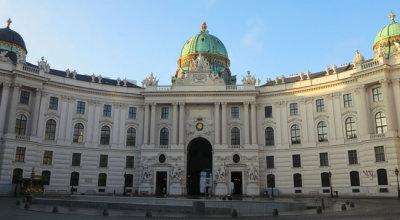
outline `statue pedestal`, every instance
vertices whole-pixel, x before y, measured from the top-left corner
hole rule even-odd
[[[170,186],[169,191],[169,195],[183,195],[183,188],[180,183],[172,183]]]
[[[228,188],[226,183],[220,182],[219,184],[218,182],[215,188],[215,195],[227,195],[228,193]]]
[[[139,186],[139,194],[142,195],[151,195],[153,194],[151,184],[147,182],[143,182],[145,183],[141,183]]]
[[[247,184],[246,191],[246,195],[255,196],[256,196],[260,195],[260,191],[258,183],[254,182],[251,182]]]

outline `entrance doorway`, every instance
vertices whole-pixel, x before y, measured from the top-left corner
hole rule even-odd
[[[211,192],[210,191],[212,183],[212,148],[210,142],[203,138],[196,138],[191,141],[188,146],[187,161],[187,191],[188,195],[197,195]]]
[[[156,194],[159,195],[165,195],[167,192],[167,172],[165,171],[160,171],[156,172]]]
[[[231,172],[231,183],[234,183],[230,185],[233,186],[232,193],[232,194],[237,195],[242,195],[242,172]]]

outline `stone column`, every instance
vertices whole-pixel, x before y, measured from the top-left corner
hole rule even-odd
[[[314,117],[313,113],[314,113],[313,107],[313,103],[314,99],[312,98],[306,98],[307,119],[307,120],[308,138],[308,139],[310,143],[314,143],[315,145],[316,135],[315,131],[316,132],[314,124]]]
[[[280,122],[281,120],[281,106],[280,102],[277,102],[273,103],[273,111],[272,116],[275,123],[274,138],[275,145],[281,145],[282,143],[282,126]],[[263,131],[264,133],[266,132],[264,131]]]
[[[67,121],[68,108],[67,103],[68,105],[68,97],[66,96],[61,96],[61,107],[60,120],[60,124],[61,126],[59,128],[58,136],[57,140],[62,141],[65,139],[65,133]]]
[[[172,121],[173,119],[172,130],[172,144],[175,145],[177,144],[178,136],[178,103],[174,102],[173,105],[173,116]]]
[[[281,104],[281,120],[282,128],[281,126],[282,134],[282,144],[288,146],[289,141],[288,136],[288,113],[287,111],[288,105],[287,101],[282,101]]]
[[[397,80],[393,81],[393,88],[394,100],[398,100],[396,101],[395,102],[396,108],[397,124],[398,122],[397,127],[400,128],[400,79],[395,79]]]
[[[155,130],[156,114],[156,103],[152,103],[151,106],[151,117],[150,122],[151,120],[150,129],[150,144],[153,145],[155,144]]]
[[[301,123],[301,143],[303,144],[308,143],[308,131],[307,120],[308,122],[306,106],[306,101],[304,98],[299,101],[300,105],[299,106],[300,110],[299,113],[302,120]]]
[[[358,124],[359,132],[360,136],[368,135],[369,133],[369,125],[368,121],[372,120],[372,118],[368,118],[367,115],[367,111],[369,108],[366,103],[366,90],[365,85],[360,85],[356,90],[356,92],[355,92],[358,97],[358,103],[354,103],[358,106],[358,115],[359,113],[358,120],[355,122]]]
[[[13,90],[9,108],[8,115],[8,120],[7,133],[12,134],[16,133],[15,132],[16,115],[16,111],[17,103],[19,102],[20,86],[19,84],[14,84],[13,86]]]
[[[43,137],[44,133],[45,123],[44,119],[44,115],[48,106],[46,106],[48,103],[48,93],[46,93],[42,91],[40,105],[39,113],[38,118],[38,123],[36,135],[38,137]]]
[[[334,111],[333,98],[332,94],[330,94],[326,96],[326,104],[327,112],[329,116],[328,122],[328,141],[331,141],[336,140],[335,120],[334,115]]]
[[[85,109],[85,114],[87,114],[88,118],[87,126],[85,128],[84,132],[86,132],[86,134],[85,143],[92,142],[94,142],[93,136],[93,132],[95,116],[94,112],[95,110],[95,101],[90,100],[85,103],[85,108],[86,106],[88,110]]]
[[[71,143],[73,138],[72,131],[73,131],[72,124],[74,122],[72,122],[74,110],[74,105],[75,99],[73,97],[69,97],[68,102],[68,115],[66,127],[66,132],[65,141]],[[59,125],[62,126],[64,125]]]
[[[96,101],[94,105],[93,126],[93,143],[98,144],[100,143],[100,136],[101,128],[99,127],[100,125],[100,117],[102,105],[102,103]]]
[[[185,126],[184,120],[184,116],[185,112],[184,107],[184,103],[179,103],[179,110],[180,108],[179,117],[179,145],[183,145],[184,143],[184,124]]]
[[[255,102],[251,102],[251,141],[253,145],[257,145],[257,138],[256,119],[256,106]]]
[[[226,102],[222,102],[224,103],[220,103],[222,104],[222,110],[221,108],[222,113],[221,116],[221,120],[222,130],[221,128],[222,134],[222,144],[225,145],[227,144],[227,117],[226,119],[227,104]]]
[[[120,111],[120,107],[119,104],[114,104],[112,108],[114,108],[114,110],[112,112],[113,123],[112,134],[112,138],[110,144],[111,142],[112,147],[119,144],[118,136],[119,132],[118,131],[120,127],[122,127],[123,126],[119,124]]]
[[[8,105],[8,101],[10,89],[10,83],[4,82],[2,86],[3,87],[2,90],[0,106],[0,135],[3,134],[5,128],[6,116],[7,109]]]
[[[32,136],[36,136],[37,132],[38,120],[40,112],[39,113],[40,107],[41,93],[41,89],[37,88],[35,90],[35,99],[33,105],[34,103],[34,108],[32,114],[32,121],[30,129],[30,133]]]
[[[144,131],[143,140],[143,144],[146,145],[150,142],[148,142],[149,132],[149,116],[150,112],[149,107],[149,103],[145,103],[145,109],[144,126]]]
[[[337,92],[333,94],[333,104],[334,118],[335,122],[336,136],[338,140],[343,140],[343,134],[344,136],[343,128],[341,112],[341,105],[340,98],[340,94],[341,93]]]
[[[124,140],[124,136],[125,137],[127,132],[127,128],[125,126],[125,122],[127,117],[126,115],[126,111],[128,107],[127,105],[123,104],[119,104],[120,112],[119,123],[119,127],[115,127],[115,130],[119,130],[118,142],[117,140],[116,143],[123,146],[127,145],[126,144],[126,140]],[[138,137],[139,130],[137,127],[136,131],[137,137]],[[137,144],[138,142],[138,138],[137,138],[136,142]]]
[[[397,125],[396,121],[395,123],[396,117],[396,116],[394,113],[394,106],[393,104],[394,102],[392,97],[392,93],[391,89],[392,83],[391,81],[386,79],[387,80],[382,80],[380,81],[382,86],[384,102],[385,107],[385,111],[387,122],[388,132],[392,132],[388,134],[390,134],[391,137],[393,135],[393,131],[396,131]]]
[[[249,126],[249,111],[248,106],[249,108],[249,102],[244,102],[244,132],[244,144],[247,145],[249,144],[249,129],[250,131]]]
[[[215,144],[220,144],[220,104],[219,102],[215,102],[214,105],[214,119],[215,137],[215,141],[214,139]]]

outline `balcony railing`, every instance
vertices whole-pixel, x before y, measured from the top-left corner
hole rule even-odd
[[[244,90],[244,86],[242,85],[226,85],[226,90]]]
[[[370,135],[370,139],[378,139],[386,137],[385,136],[384,132],[383,134],[372,134]]]
[[[168,149],[169,147],[169,145],[156,145],[155,148],[160,149]]]
[[[367,69],[372,68],[379,65],[379,61],[377,60],[371,60],[373,61],[366,62],[361,65],[361,69],[363,70]]]
[[[230,148],[235,149],[239,149],[243,147],[240,145],[230,145]]]
[[[29,136],[21,135],[16,135],[16,139],[18,140],[29,141],[30,137],[29,139]]]
[[[170,91],[171,90],[171,86],[157,86],[156,89],[158,91]]]
[[[23,70],[24,71],[35,74],[39,74],[39,69],[37,68],[24,65],[23,66],[22,68]]]

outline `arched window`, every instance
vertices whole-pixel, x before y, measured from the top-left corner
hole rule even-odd
[[[79,184],[79,172],[72,172],[70,178],[70,186],[78,186]]]
[[[42,175],[43,185],[50,185],[50,182],[51,172],[47,170],[43,170],[45,171],[42,171]]]
[[[297,173],[295,174],[293,174],[294,187],[302,187],[302,178],[301,174]]]
[[[18,115],[16,119],[15,132],[16,135],[25,135],[26,132],[27,118],[25,115],[21,114],[19,115]]]
[[[136,129],[132,127],[130,127],[129,129],[128,127],[127,133],[126,146],[135,146],[136,140]]]
[[[103,126],[101,129],[101,135],[100,144],[105,145],[109,145],[110,141],[110,127],[108,126]]]
[[[45,135],[45,139],[48,140],[55,140],[56,125],[56,121],[52,119],[48,119],[50,120],[47,120],[46,124]]]
[[[267,177],[267,187],[270,188],[275,187],[275,175],[273,174],[268,174]]]
[[[301,143],[300,132],[300,127],[296,124],[295,124],[291,126],[291,143],[294,144],[299,144]]]
[[[265,144],[266,146],[270,146],[274,145],[274,131],[272,127],[267,127],[265,130]]]
[[[355,121],[353,117],[348,117],[345,121],[346,135],[347,139],[350,139],[357,138],[356,132],[356,128]]]
[[[240,132],[239,128],[235,127],[234,126],[231,130],[231,145],[240,145]]]
[[[160,145],[169,145],[169,132],[168,128],[162,128],[160,131]]]
[[[330,177],[328,172],[325,172],[321,173],[321,186],[324,187],[329,187],[330,185]]]
[[[82,123],[76,123],[74,127],[73,140],[74,143],[83,143],[84,127]]]
[[[381,134],[386,133],[387,129],[387,125],[386,118],[385,114],[383,112],[379,112],[375,115],[376,129],[377,134]]]
[[[13,171],[12,185],[13,184],[21,183],[19,182],[22,181],[23,174],[23,170],[19,168],[15,168]]]
[[[360,186],[359,172],[357,171],[351,171],[350,174],[350,178],[351,186]]]
[[[98,177],[98,186],[104,187],[106,186],[107,178],[107,174],[103,173],[100,173]]]
[[[328,138],[327,125],[325,121],[322,121],[317,124],[318,137],[318,141],[321,142],[329,141],[328,140]]]
[[[125,187],[133,187],[133,175],[131,174],[125,174]]]
[[[378,169],[377,172],[378,181],[378,185],[388,185],[387,174],[386,169]]]

